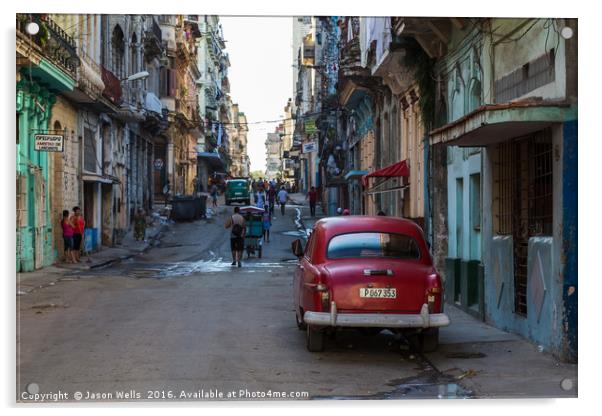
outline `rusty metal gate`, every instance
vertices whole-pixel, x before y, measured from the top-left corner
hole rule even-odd
[[[553,201],[552,136],[550,128],[498,145],[497,182],[497,234],[513,235],[514,291],[514,313],[527,316],[528,244],[531,236],[552,235]]]

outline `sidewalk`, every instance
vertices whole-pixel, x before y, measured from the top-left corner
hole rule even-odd
[[[477,394],[478,398],[534,398],[577,397],[578,371],[577,364],[563,363],[537,345],[518,335],[504,331],[479,320],[449,304],[445,304],[445,312],[450,316],[451,325],[440,330],[440,345],[436,352],[425,354],[430,362],[444,374],[462,381],[463,385]]]
[[[146,239],[143,241],[135,241],[133,233],[133,229],[129,230],[124,237],[120,244],[113,247],[102,246],[101,250],[81,256],[81,262],[74,264],[57,262],[51,266],[30,272],[25,272],[17,273],[17,294],[25,294],[37,288],[53,285],[67,274],[80,270],[89,270],[105,266],[130,258],[146,251],[152,247],[157,240],[161,238],[161,234],[168,229],[169,220],[164,216],[158,214],[164,207],[156,205],[150,217],[153,223],[146,230]]]
[[[327,217],[328,216],[323,213],[321,204],[316,204],[316,214],[314,217],[310,216],[309,209],[309,201],[304,198],[306,198],[305,194],[301,193],[296,193],[288,195],[295,205],[299,205],[301,209],[301,215],[299,219],[298,219],[300,223],[302,228],[306,230],[311,230],[313,226],[319,219]]]

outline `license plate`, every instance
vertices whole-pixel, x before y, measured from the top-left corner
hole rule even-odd
[[[360,288],[360,298],[375,298],[396,299],[396,288]]]
[[[235,195],[242,195],[242,192],[235,192]]]

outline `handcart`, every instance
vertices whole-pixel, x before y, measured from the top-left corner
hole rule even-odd
[[[240,213],[245,219],[246,223],[245,244],[245,248],[247,252],[247,257],[249,258],[257,252],[258,259],[262,257],[263,229],[263,219],[264,209],[253,206],[245,206],[240,208]]]

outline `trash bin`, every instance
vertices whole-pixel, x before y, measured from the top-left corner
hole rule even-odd
[[[198,218],[199,214],[199,205],[198,198],[193,196],[174,196],[171,202],[172,208],[171,215],[171,219],[178,221],[190,221]]]

